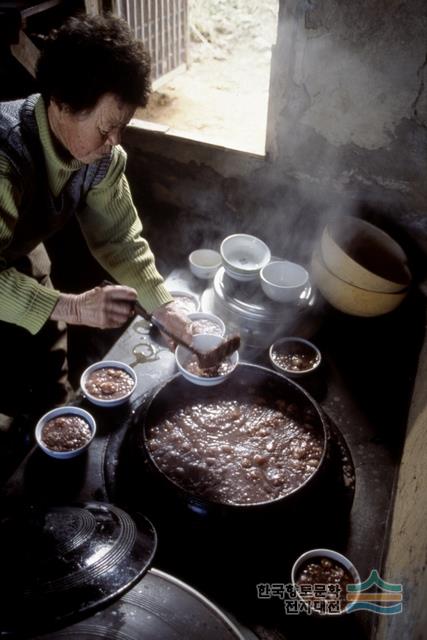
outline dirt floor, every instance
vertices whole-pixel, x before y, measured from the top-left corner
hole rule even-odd
[[[265,144],[271,53],[271,48],[276,40],[278,0],[190,0],[190,67],[153,93],[147,109],[137,111],[137,117],[204,138],[218,144],[264,154]]]

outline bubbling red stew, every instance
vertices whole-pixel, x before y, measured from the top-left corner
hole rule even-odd
[[[191,403],[169,412],[149,428],[146,444],[152,457],[163,473],[182,488],[202,498],[229,504],[254,504],[273,500],[285,496],[303,484],[316,470],[320,463],[324,447],[324,436],[316,426],[312,410],[281,399],[270,399],[255,396],[249,399],[214,399]]]

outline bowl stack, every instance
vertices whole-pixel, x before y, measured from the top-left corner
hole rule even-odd
[[[406,297],[411,280],[411,275],[407,263],[407,257],[399,245],[387,234],[377,227],[361,219],[346,217],[326,226],[321,237],[320,245],[314,250],[311,265],[312,279],[324,297],[332,306],[345,313],[356,316],[371,317],[385,314],[395,309]]]
[[[245,282],[257,279],[262,268],[270,262],[271,254],[269,247],[260,239],[255,236],[241,233],[228,236],[223,240],[220,246],[220,253],[223,266],[227,274],[232,278],[241,282]]]

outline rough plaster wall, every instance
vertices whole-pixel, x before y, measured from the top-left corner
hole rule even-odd
[[[326,183],[355,197],[373,193],[394,194],[424,214],[427,207],[427,105],[425,84],[427,52],[427,3],[423,0],[385,0],[374,2],[370,0],[308,0],[304,2],[285,0],[281,5],[279,36],[273,62],[271,117],[274,123],[270,129],[270,144],[276,160],[290,174],[302,180]]]
[[[413,640],[421,640],[427,637],[427,609],[425,605],[427,590],[427,544],[426,540],[427,506],[427,387],[427,343],[425,343],[419,361],[419,368],[409,416],[407,436],[399,475],[389,549],[385,570],[385,579],[390,582],[403,583],[403,612],[399,615],[379,618],[376,640],[390,640],[407,638]]]
[[[426,22],[421,19],[413,24],[413,9],[421,9],[421,2],[417,7],[410,3],[406,5],[399,0],[390,0],[386,2],[332,2],[324,5],[323,11],[316,14],[316,8],[307,11],[305,15],[305,28],[309,38],[302,50],[300,63],[295,69],[295,82],[309,87],[310,104],[302,119],[302,123],[312,126],[332,144],[337,145],[352,143],[364,149],[378,149],[390,145],[396,134],[396,129],[402,119],[410,119],[414,114],[414,106],[422,81],[421,77],[426,55]],[[419,117],[426,124],[426,112]],[[393,21],[386,20],[388,16],[393,17]]]
[[[240,154],[204,148],[201,152],[191,141],[172,141],[145,134],[141,143],[137,146],[134,139],[128,139],[127,146],[130,156],[128,174],[136,202],[140,204],[144,226],[155,253],[165,253],[161,248],[166,247],[172,264],[178,261],[185,262],[189,252],[202,246],[218,248],[220,241],[227,235],[238,232],[254,233],[268,243],[274,255],[309,263],[313,245],[313,236],[320,233],[324,221],[321,212],[327,212],[335,201],[330,192],[324,193],[316,186],[316,194],[312,193],[310,185],[302,190],[296,180],[290,179],[279,181],[264,160],[245,157],[242,163]],[[173,157],[179,144],[180,160]],[[189,159],[187,163],[181,162],[184,157]]]
[[[125,141],[130,153],[129,172],[133,189],[143,203],[145,197],[140,182],[141,169],[149,184],[154,203],[172,205],[182,213],[211,221],[225,231],[243,222],[246,231],[259,226],[280,247],[277,232],[281,225],[286,251],[294,236],[293,231],[301,215],[307,215],[306,235],[315,235],[325,216],[338,211],[357,213],[362,203],[378,213],[374,221],[390,232],[398,231],[423,253],[427,253],[427,93],[425,88],[427,36],[427,4],[424,0],[388,1],[354,0],[281,0],[277,45],[273,52],[269,113],[268,156],[264,159],[178,139],[170,135],[130,130]]]

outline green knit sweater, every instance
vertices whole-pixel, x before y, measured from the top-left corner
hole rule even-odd
[[[124,173],[126,162],[126,152],[118,145],[113,150],[112,162],[105,178],[88,192],[86,204],[78,218],[82,232],[93,255],[117,282],[134,287],[143,306],[148,312],[173,299],[163,284],[163,279],[156,269],[153,256],[146,240],[141,236],[142,226],[131,197],[129,186]],[[35,279],[21,273],[12,267],[0,271],[0,320],[22,326],[35,335],[49,318],[61,292],[42,286]],[[40,97],[35,107],[35,115],[46,164],[48,183],[46,187],[57,197],[72,173],[83,165],[77,160],[64,161],[57,153],[53,144],[44,100]],[[0,254],[11,243],[18,218],[23,186],[17,180],[12,165],[0,151]]]

